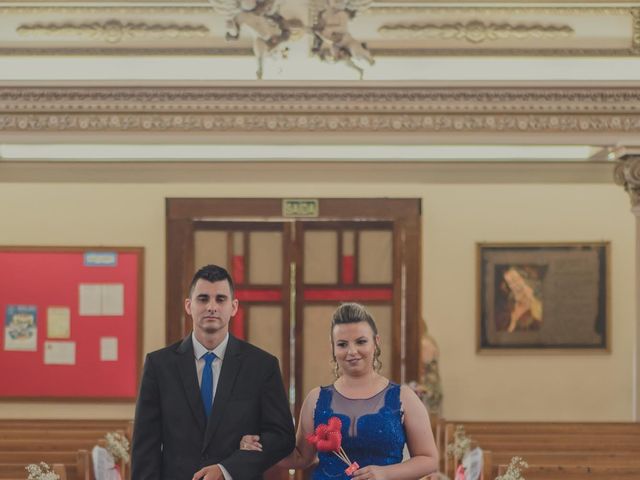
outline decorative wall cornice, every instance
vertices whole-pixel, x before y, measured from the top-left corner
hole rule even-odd
[[[363,13],[365,15],[414,14],[466,14],[470,13],[484,15],[526,13],[576,15],[592,14],[613,15],[627,14],[636,8],[620,6],[610,7],[604,6],[560,6],[516,6],[512,4],[508,6],[479,7],[474,5],[462,6],[434,6],[431,2],[421,6],[409,5],[387,6],[373,6]],[[200,5],[181,5],[177,3],[173,5],[150,5],[144,6],[139,4],[130,6],[109,4],[98,6],[94,4],[86,4],[70,5],[62,2],[57,5],[38,5],[34,4],[26,6],[0,6],[0,14],[44,14],[61,13],[100,14],[104,13],[115,14],[145,14],[154,13],[187,14],[199,14],[212,11],[211,5],[204,2]]]
[[[46,111],[95,113],[124,111],[149,112],[176,111],[198,113],[222,112],[329,113],[355,113],[359,112],[394,113],[429,113],[438,112],[455,114],[474,113],[563,114],[601,113],[612,114],[640,114],[640,87],[547,88],[499,87],[402,87],[359,86],[350,87],[299,87],[283,86],[261,87],[205,87],[191,86],[169,87],[147,86],[125,87],[116,86],[108,87],[0,87],[0,112],[21,112],[38,113]]]
[[[640,207],[640,155],[629,155],[619,160],[614,169],[614,177],[616,184],[623,186],[630,196],[632,207]]]
[[[183,38],[205,37],[210,31],[208,27],[202,24],[196,25],[185,24],[181,25],[139,22],[122,22],[118,20],[110,20],[102,22],[78,23],[67,22],[63,23],[44,23],[22,24],[17,29],[18,34],[25,36],[78,36],[98,39],[113,43],[118,43],[127,38]]]
[[[621,5],[611,6],[565,5],[561,7],[520,4],[469,5],[441,6],[428,2],[410,2],[405,5],[375,2],[372,7],[358,15],[364,18],[354,29],[356,38],[367,43],[374,56],[412,57],[417,56],[552,56],[556,57],[585,56],[627,57],[640,55],[640,8]],[[53,35],[63,31],[75,35],[86,35],[101,31],[101,37],[125,39],[107,48],[90,44],[80,44],[73,39],[59,37],[44,45],[22,40],[19,35],[9,36],[0,44],[0,56],[31,55],[160,55],[189,55],[253,55],[248,45],[226,44],[220,26],[224,21],[207,2],[183,4],[176,2],[119,4],[94,2],[73,4],[62,2],[44,2],[0,7],[0,26],[5,32],[15,31]],[[114,37],[108,21],[130,26],[129,33],[148,36],[154,29],[132,27],[142,19],[149,25],[163,25],[167,18],[181,25],[188,25],[202,21],[214,32],[209,35],[218,42],[212,48],[184,39],[179,42],[140,47],[132,36]],[[307,12],[307,25],[312,25],[325,0],[309,0]],[[585,28],[585,22],[603,29],[599,34],[605,43],[596,42]],[[409,38],[414,40],[409,48],[392,39]],[[540,45],[538,38],[559,39],[553,44]],[[64,23],[50,23],[47,17],[52,15]],[[183,38],[188,32],[181,28],[177,33]],[[105,25],[96,30],[86,25]],[[491,44],[486,41],[493,39],[504,40]],[[457,44],[450,42],[456,39],[462,40]],[[243,40],[251,40],[245,33]],[[297,0],[286,0],[295,5]]]
[[[631,13],[633,17],[633,35],[632,40],[633,44],[633,48],[637,50],[640,49],[640,8],[632,9]]]
[[[437,132],[478,133],[599,133],[607,132],[640,133],[640,115],[505,115],[464,115],[438,114],[434,115],[390,114],[236,114],[163,114],[139,113],[67,114],[43,113],[39,114],[0,114],[0,132],[96,132],[107,133],[126,132],[185,133],[208,132],[232,132],[263,133],[267,132],[306,133],[336,132],[343,133],[372,133],[376,132],[397,133],[433,133]]]
[[[0,87],[0,132],[199,132],[347,132],[351,133],[384,132],[420,133],[437,132],[476,132],[565,133],[640,132],[640,88],[423,88],[361,87],[312,88],[278,87],[248,88],[183,86],[179,87]]]
[[[27,6],[4,6],[0,7],[0,15],[7,14],[12,14],[31,15],[36,14],[40,15],[45,14],[102,14],[106,13],[113,14],[149,14],[153,13],[170,14],[190,14],[207,12],[211,12],[212,8],[208,5],[204,4],[201,6],[180,6],[176,5],[160,6],[156,5],[140,6],[141,5],[132,6],[118,5],[120,6],[108,5],[101,6],[89,5],[72,5],[65,4],[61,5],[51,5],[39,6],[35,5]]]
[[[486,22],[475,20],[476,21],[437,24],[431,23],[399,23],[382,25],[378,30],[382,37],[402,39],[418,38],[422,39],[433,38],[459,40],[477,44],[487,41],[505,39],[550,38],[559,38],[571,36],[576,32],[568,25],[515,24]]]
[[[599,7],[595,6],[589,7],[580,6],[568,7],[564,6],[560,7],[552,6],[480,6],[435,6],[431,5],[419,6],[402,6],[374,6],[363,13],[366,15],[392,15],[403,14],[416,15],[428,13],[431,14],[468,14],[489,16],[497,14],[536,14],[555,15],[559,14],[566,15],[584,15],[588,14],[607,15],[614,15],[629,14],[637,8],[616,6],[617,7]]]

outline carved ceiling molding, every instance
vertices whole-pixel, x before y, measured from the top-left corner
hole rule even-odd
[[[69,22],[59,23],[48,23],[22,24],[17,29],[17,33],[24,36],[69,36],[73,35],[98,39],[113,43],[117,43],[130,38],[185,38],[204,37],[210,33],[209,28],[203,24],[195,25],[186,24],[182,25],[138,22],[122,22],[118,20],[110,20],[105,22],[73,23]]]
[[[614,171],[614,177],[616,184],[623,186],[629,195],[631,200],[632,207],[640,207],[640,155],[631,155],[625,157],[617,162]]]
[[[422,5],[408,5],[374,6],[358,15],[378,17],[383,24],[387,15],[404,16],[407,20],[401,18],[381,27],[377,46],[369,39],[370,49],[374,56],[414,57],[419,56],[552,56],[556,57],[583,56],[627,57],[640,55],[640,8],[633,6],[530,6],[526,5],[490,6],[458,5],[451,7],[426,3]],[[217,15],[206,1],[200,5],[160,4],[141,5],[85,4],[73,5],[49,2],[38,5],[0,7],[0,15],[28,15],[34,17],[29,23],[30,28],[23,24],[21,31],[46,35],[58,35],[65,31],[77,35],[100,35],[107,38],[130,38],[134,31],[136,36],[150,36],[155,29],[131,27],[122,31],[123,37],[117,37],[118,28],[110,29],[115,23],[95,30],[82,26],[115,22],[125,25],[135,25],[137,20],[127,20],[127,15],[169,15],[178,22],[181,15],[190,16]],[[222,47],[178,46],[141,47],[124,43],[110,48],[70,45],[33,46],[8,42],[0,51],[0,55],[12,56],[27,55],[125,55],[191,56],[212,55],[253,55],[251,48],[226,45]],[[577,34],[572,37],[574,45],[540,49],[532,39],[571,35],[571,17],[580,18],[586,15],[630,17],[632,27],[627,46],[612,48],[586,47],[580,44],[581,37]],[[523,48],[503,47],[467,48],[462,47],[446,48],[425,44],[408,48],[379,44],[385,38],[436,38],[446,40],[458,38],[463,42],[478,44],[493,39],[519,39],[528,40]],[[49,14],[96,16],[103,18],[64,19],[70,23],[70,29],[61,25],[33,28],[33,24],[44,25],[42,19]],[[552,15],[558,18],[548,20],[558,25],[520,20],[517,15]],[[308,23],[312,24],[323,1],[310,0],[308,10]],[[447,15],[441,22],[432,20],[433,15]],[[191,35],[183,29],[178,29],[179,36]],[[105,14],[121,18],[104,19]],[[154,19],[153,23],[161,24],[163,19]],[[184,24],[189,25],[192,21],[185,17]]]
[[[577,6],[573,7],[519,6],[490,7],[464,6],[457,6],[453,7],[445,6],[439,7],[432,4],[426,4],[422,6],[372,6],[362,15],[413,14],[443,14],[478,14],[482,15],[526,13],[578,15],[585,14],[595,14],[612,15],[629,14],[635,7],[591,7]],[[103,6],[87,5],[58,5],[4,6],[0,7],[0,14],[48,14],[52,13],[115,14],[181,13],[188,14],[200,14],[204,12],[213,12],[210,5],[204,3],[200,6],[196,5],[185,6],[181,5],[173,5],[161,6],[157,5],[139,6],[107,5]]]
[[[571,36],[576,32],[568,25],[515,24],[503,23],[489,23],[476,20],[475,21],[437,24],[431,23],[399,23],[382,25],[378,30],[382,37],[395,39],[428,38],[451,39],[465,41],[474,44],[478,44],[488,41],[504,39],[551,38],[563,38]]]
[[[617,49],[566,48],[560,49],[555,48],[550,49],[506,48],[487,48],[483,49],[461,48],[448,48],[444,49],[438,48],[431,49],[419,48],[403,49],[381,48],[371,48],[372,54],[377,57],[391,56],[400,57],[450,56],[454,57],[461,56],[489,56],[510,57],[514,56],[537,57],[621,57],[637,56],[640,55],[640,46],[635,44],[633,48]]]
[[[439,132],[474,133],[640,133],[640,115],[517,115],[513,114],[493,115],[457,115],[437,114],[433,115],[391,114],[236,114],[198,114],[106,113],[98,114],[76,113],[71,114],[44,113],[40,114],[0,114],[0,132],[78,132],[111,133],[132,132],[161,133],[231,132],[248,133],[319,133],[328,132],[351,133],[434,133]]]
[[[11,86],[0,86],[0,111],[17,113],[64,112],[109,112],[122,111],[151,112],[174,111],[200,113],[234,112],[239,113],[265,111],[279,113],[435,113],[561,113],[580,114],[585,113],[640,114],[640,87],[466,87],[387,87],[359,85],[338,87],[302,87],[280,86],[257,87],[143,86],[67,86],[63,87]]]
[[[403,15],[410,18],[431,16],[440,14],[457,15],[467,19],[441,23],[412,21],[407,22],[399,21],[381,25],[378,31],[382,38],[401,39],[422,39],[435,38],[443,40],[455,39],[477,44],[490,40],[509,39],[564,38],[573,36],[574,31],[571,25],[565,23],[568,19],[555,19],[561,24],[551,25],[533,24],[517,21],[517,15],[524,14],[578,16],[590,15],[631,17],[632,25],[632,32],[629,40],[630,48],[586,48],[578,46],[557,48],[538,48],[534,47],[522,48],[445,48],[413,47],[408,49],[379,47],[370,49],[375,56],[394,56],[408,57],[431,56],[535,56],[590,56],[623,57],[640,55],[640,9],[636,7],[462,7],[449,7],[381,6],[368,9],[362,15],[375,16]],[[512,17],[509,22],[494,20],[499,15]]]
[[[29,15],[36,14],[57,14],[61,13],[70,14],[102,14],[106,13],[113,14],[147,14],[152,13],[169,14],[200,14],[205,11],[212,12],[211,6],[204,4],[201,6],[156,6],[152,5],[148,6],[113,6],[108,5],[99,7],[84,5],[71,6],[67,5],[54,6],[50,5],[44,6],[6,6],[0,7],[0,15],[5,14],[25,14]]]
[[[76,55],[83,56],[89,55],[110,56],[122,56],[126,57],[143,55],[144,56],[248,56],[253,55],[252,48],[228,46],[222,47],[186,48],[159,48],[155,47],[151,48],[131,47],[107,48],[85,48],[71,47],[49,48],[0,48],[0,56],[17,56],[32,55],[36,56],[40,55],[53,56],[72,56]]]
[[[612,15],[631,14],[635,7],[543,7],[539,6],[533,7],[528,6],[490,7],[461,6],[449,7],[437,7],[424,5],[424,7],[408,6],[373,6],[363,13],[363,15],[395,15],[399,14],[422,15],[426,13],[433,14],[465,14],[482,15],[489,16],[497,14],[544,14],[583,15],[587,14]]]
[[[29,87],[0,87],[0,132],[252,132],[361,133],[378,132],[426,133],[431,132],[606,133],[640,133],[640,88],[409,88],[400,90],[390,87],[297,88],[287,87],[245,88],[185,87],[64,87],[51,88]]]
[[[461,56],[489,56],[512,57],[518,56],[541,57],[582,57],[627,57],[640,55],[640,43],[629,49],[518,49],[511,48],[489,49],[475,49],[457,48],[439,49],[409,48],[369,48],[374,57],[422,57],[431,56],[435,57],[446,56],[456,57]],[[50,48],[46,47],[26,48],[0,48],[0,56],[44,55],[49,56],[83,56],[88,55],[111,56],[218,56],[253,56],[252,48],[228,46],[220,47],[184,48],[176,47],[172,48],[158,47],[149,48],[133,47],[107,48],[88,48],[70,47]]]
[[[633,26],[633,39],[632,37],[633,46],[636,50],[640,48],[640,8],[632,9],[632,14],[634,19]]]

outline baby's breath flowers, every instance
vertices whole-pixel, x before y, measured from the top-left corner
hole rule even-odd
[[[528,467],[528,463],[518,456],[514,456],[511,460],[509,465],[505,474],[497,477],[495,480],[524,480],[524,476],[523,478],[520,470]]]
[[[457,425],[454,435],[454,442],[447,445],[446,452],[448,456],[453,456],[457,464],[470,450],[471,448],[471,442],[470,438],[466,436],[464,427],[461,425]]]
[[[129,442],[125,436],[120,433],[116,432],[110,432],[105,435],[106,443],[106,449],[113,457],[116,462],[121,461],[128,463],[130,458],[129,453]]]
[[[25,467],[27,471],[28,475],[27,480],[60,480],[59,475],[54,472],[48,464],[44,462],[40,462],[39,464],[30,464]]]

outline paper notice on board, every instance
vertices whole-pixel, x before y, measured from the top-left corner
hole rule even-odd
[[[67,307],[47,307],[47,338],[52,338],[65,339],[70,338],[70,309]]]
[[[76,342],[68,341],[45,341],[44,346],[44,363],[48,365],[76,365]]]
[[[102,286],[102,315],[109,316],[122,316],[124,313],[124,284],[106,284]]]
[[[124,315],[124,284],[120,283],[112,284],[79,284],[79,314],[82,316],[120,316]]]
[[[4,347],[5,351],[37,351],[37,307],[32,305],[8,305],[5,312]]]
[[[98,284],[79,284],[79,314],[82,316],[93,316],[102,314],[102,285]]]
[[[118,338],[114,337],[101,337],[100,340],[100,361],[118,361]]]

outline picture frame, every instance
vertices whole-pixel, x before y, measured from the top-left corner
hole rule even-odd
[[[611,334],[609,308],[609,272],[610,242],[581,243],[477,243],[477,351],[481,353],[570,352],[609,352]]]

